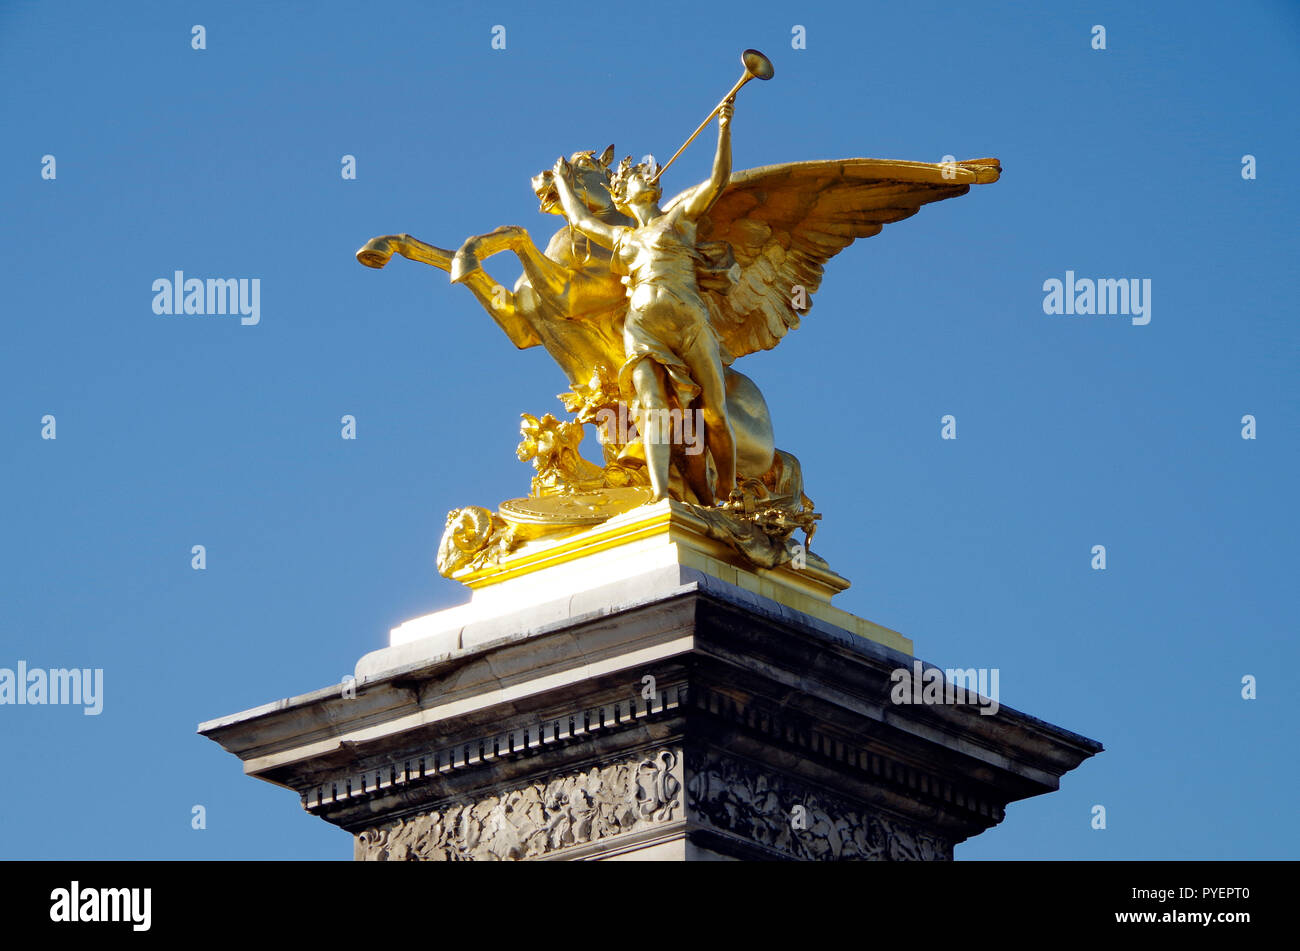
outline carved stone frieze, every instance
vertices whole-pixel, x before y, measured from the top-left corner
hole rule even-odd
[[[687,759],[687,793],[690,820],[801,861],[931,861],[952,859],[952,844],[902,822],[747,761],[715,753],[691,751]]]
[[[536,858],[552,852],[666,824],[683,817],[681,750],[663,748],[601,767],[563,774],[469,802],[450,803],[435,811],[384,823],[357,835],[356,859],[383,861],[498,861]]]

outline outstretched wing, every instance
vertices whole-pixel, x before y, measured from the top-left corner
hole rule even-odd
[[[982,159],[946,164],[856,158],[831,161],[808,161],[750,169],[733,174],[727,188],[698,224],[697,240],[729,243],[740,268],[739,278],[725,293],[705,291],[714,325],[733,357],[775,347],[790,329],[800,325],[800,311],[795,309],[797,287],[802,287],[809,307],[821,280],[825,263],[855,239],[877,235],[884,225],[912,216],[924,204],[966,194],[971,185],[996,182],[1001,170],[997,159]],[[684,200],[689,191],[675,197],[665,211]]]

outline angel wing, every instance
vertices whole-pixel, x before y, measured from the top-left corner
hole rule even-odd
[[[704,291],[714,326],[733,357],[774,348],[790,329],[800,325],[800,313],[794,306],[794,286],[802,286],[809,300],[820,284],[825,263],[854,240],[879,233],[884,225],[910,217],[924,204],[966,194],[971,185],[997,182],[1001,169],[997,159],[981,159],[942,164],[855,158],[830,161],[807,161],[749,169],[733,174],[730,183],[697,227],[697,241],[729,243],[741,273],[725,293]],[[665,212],[686,198],[693,189],[678,195],[665,208]]]

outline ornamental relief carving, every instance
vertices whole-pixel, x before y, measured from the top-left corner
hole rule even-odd
[[[689,753],[687,792],[691,819],[806,861],[921,861],[952,860],[952,845],[897,820],[874,813],[839,798],[741,760],[710,753]]]
[[[660,748],[652,753],[606,766],[564,775],[472,802],[450,804],[441,810],[384,823],[356,836],[356,859],[371,861],[495,861],[529,859],[575,845],[593,842],[680,819],[683,815],[680,751]]]

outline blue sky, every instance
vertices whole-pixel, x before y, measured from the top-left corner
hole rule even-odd
[[[0,858],[350,858],[350,836],[303,813],[292,793],[243,777],[238,761],[194,733],[197,722],[338,681],[401,620],[467,600],[432,564],[447,509],[525,495],[530,470],[514,458],[519,412],[559,412],[563,377],[542,350],[516,351],[465,290],[412,261],[369,271],[351,257],[369,236],[406,231],[442,247],[510,222],[546,239],[559,219],[538,217],[527,179],[563,153],[615,143],[620,154],[669,156],[737,77],[740,49],[764,49],[778,74],[741,92],[733,125],[736,168],[812,158],[1001,158],[1004,177],[855,244],[831,262],[811,314],[777,349],[741,361],[773,407],[778,445],[797,454],[823,521],[814,548],[855,583],[838,605],[909,635],[929,663],[1000,668],[1001,702],[1102,741],[1108,750],[1065,778],[1059,793],[1010,806],[1005,824],[956,849],[958,858],[1297,858],[1296,767],[1297,197],[1288,163],[1299,153],[1300,6],[1263,3],[803,4],[572,6],[496,3],[9,3],[0,8],[0,260],[5,286],[0,366],[0,667],[103,667],[104,710],[0,705]],[[179,269],[191,276],[260,278],[261,322],[155,316],[151,283]],[[1151,280],[1151,322],[1043,314],[1044,280],[1077,276]],[[707,176],[711,131],[664,176],[669,195]],[[509,284],[519,269],[504,256],[487,269]],[[357,417],[358,439],[340,439],[341,415]],[[207,547],[207,570],[190,569],[192,545]],[[940,440],[943,415],[956,416],[958,439]],[[357,180],[341,179],[342,155],[356,156]],[[205,25],[207,49],[191,49],[192,25]],[[1241,439],[1243,415],[1257,417],[1257,439]],[[1091,569],[1095,544],[1107,546],[1107,570]],[[1107,829],[1090,828],[1093,805],[1106,806]],[[40,438],[45,414],[57,418],[57,440]],[[1257,677],[1258,699],[1241,698],[1244,675]],[[791,49],[793,25],[806,27],[807,49]],[[206,807],[207,829],[191,829],[193,805]],[[506,50],[490,48],[495,24],[506,26]],[[1106,26],[1106,50],[1091,48],[1095,24]]]

